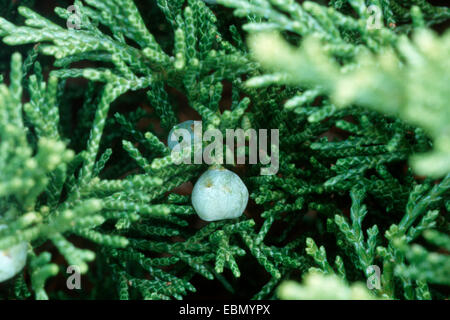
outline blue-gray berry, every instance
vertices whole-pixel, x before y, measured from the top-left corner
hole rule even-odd
[[[192,202],[193,206],[200,218],[206,221],[213,221],[237,218],[241,216],[247,205],[249,196],[248,189],[238,175],[231,171],[221,167],[213,167],[204,172],[195,185],[192,194]]]
[[[22,270],[25,265],[27,256],[27,243],[20,243],[15,245],[8,249],[0,250],[0,282],[5,281],[13,277]],[[4,229],[8,227],[4,225],[0,225],[0,229]]]

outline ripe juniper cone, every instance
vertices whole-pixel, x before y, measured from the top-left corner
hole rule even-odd
[[[20,243],[10,248],[5,250],[0,250],[0,282],[2,282],[12,278],[13,277],[22,270],[25,265],[26,261],[27,253],[27,243]],[[8,228],[4,225],[0,225],[0,230]]]
[[[187,130],[190,134],[190,141],[191,145],[193,145],[195,141],[199,141],[201,144],[201,137],[195,137],[194,132],[194,120],[189,120],[182,122],[174,126],[169,133],[168,138],[168,142],[167,142],[169,149],[171,149],[172,150],[175,146],[181,142],[177,140],[178,136],[173,136],[175,130],[179,129],[183,129]]]
[[[211,167],[199,178],[194,187],[192,194],[192,202],[193,206],[200,218],[206,221],[213,221],[237,218],[241,216],[247,205],[249,194],[247,188],[238,175],[233,172],[222,167]]]

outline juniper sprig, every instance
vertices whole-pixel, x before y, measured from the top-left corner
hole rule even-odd
[[[130,0],[75,0],[74,11],[59,6],[48,15],[30,0],[13,13],[0,11],[0,34],[7,52],[18,49],[0,80],[0,226],[0,254],[18,244],[26,244],[27,262],[5,285],[0,297],[10,299],[84,298],[89,299],[182,299],[186,297],[222,294],[248,299],[447,299],[449,282],[450,138],[448,109],[449,31],[439,32],[450,16],[450,9],[421,1],[403,1],[185,0],[134,1]],[[279,171],[273,175],[260,175],[265,163],[223,165],[236,176],[240,190],[247,190],[242,207],[226,203],[230,198],[217,196],[210,202],[203,217],[218,217],[215,208],[239,207],[233,218],[208,222],[198,219],[192,187],[208,168],[205,164],[179,163],[169,136],[175,127],[200,120],[204,131],[214,128],[225,135],[227,129],[279,129]],[[72,266],[83,275],[83,289],[75,292],[57,286]],[[247,147],[233,151],[249,160],[252,136],[246,136]]]

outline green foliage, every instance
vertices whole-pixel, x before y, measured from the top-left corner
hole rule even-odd
[[[149,1],[142,3],[130,0],[74,1],[81,18],[81,29],[68,29],[65,22],[71,14],[66,8],[56,8],[51,20],[24,6],[17,10],[25,20],[24,26],[7,15],[0,19],[0,35],[8,46],[33,45],[23,62],[20,54],[13,54],[7,83],[0,84],[0,223],[9,227],[0,231],[0,251],[20,242],[29,243],[27,268],[8,283],[3,298],[29,299],[66,298],[72,295],[66,288],[49,290],[48,283],[64,277],[67,266],[77,266],[93,289],[77,291],[78,298],[153,299],[178,299],[199,293],[203,277],[238,298],[439,299],[448,298],[445,286],[449,286],[449,232],[450,148],[448,108],[449,32],[439,36],[430,28],[448,19],[450,10],[421,1],[330,1],[328,6],[306,1],[301,4],[292,0],[217,0],[218,4],[197,0]],[[207,167],[203,165],[177,165],[165,143],[171,127],[188,117],[203,120],[203,129],[280,129],[280,167],[277,175],[260,176],[261,164],[229,167],[239,173],[249,190],[251,202],[242,218],[200,224],[191,203],[189,187]],[[368,5],[377,5],[382,11],[382,26],[378,29],[367,28]],[[361,286],[373,277],[374,265],[382,270],[380,287],[370,290]],[[235,9],[235,14],[247,21],[231,18],[227,7]],[[285,281],[300,280],[306,274],[305,286]],[[334,291],[324,291],[325,284],[333,284]],[[244,43],[249,31],[249,49]]]
[[[34,5],[35,0],[25,0],[21,1],[9,0],[0,0],[0,17],[3,17],[11,21],[19,22],[21,17],[17,11],[18,6],[21,5],[30,7]],[[10,58],[15,49],[7,46],[0,46],[0,79],[2,75],[6,75],[9,66]]]
[[[279,1],[280,10],[293,15],[291,19],[277,12],[277,16],[267,18],[269,22],[253,23],[247,24],[247,29],[252,31],[283,30],[290,31],[306,38],[300,49],[294,49],[276,34],[256,33],[250,40],[250,45],[256,58],[267,68],[277,73],[251,79],[246,83],[251,86],[260,86],[271,82],[303,85],[308,89],[284,104],[288,110],[299,110],[304,103],[310,101],[323,92],[331,97],[331,102],[339,106],[355,105],[371,108],[389,115],[394,115],[425,130],[433,139],[433,151],[426,154],[417,154],[412,157],[412,166],[418,174],[442,178],[450,169],[450,119],[447,110],[449,75],[450,33],[446,32],[443,36],[439,37],[429,30],[423,28],[424,24],[421,8],[415,6],[411,8],[411,16],[417,28],[414,33],[412,42],[403,34],[395,33],[387,28],[371,29],[362,23],[367,16],[367,9],[363,1],[350,1],[362,19],[344,17],[331,7],[327,9],[311,2],[304,2],[302,6],[293,3],[288,7],[289,1]],[[446,8],[435,8],[436,15],[448,16],[450,11]],[[395,150],[401,137],[399,132],[389,148]],[[251,7],[245,11],[257,14],[261,8]],[[234,6],[239,6],[239,1],[223,1]],[[345,35],[350,31],[356,33],[350,40]],[[308,23],[314,26],[306,30]],[[261,1],[268,8],[268,2]]]
[[[326,276],[319,274],[310,273],[305,276],[304,285],[300,285],[292,281],[288,281],[282,284],[278,289],[278,295],[281,299],[296,300],[372,300],[374,299],[363,283],[356,283],[349,286],[344,283],[343,280],[333,275]]]

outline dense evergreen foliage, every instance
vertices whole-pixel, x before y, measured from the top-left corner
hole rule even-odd
[[[446,27],[450,10],[424,0],[320,1],[268,0],[95,0],[75,1],[76,13],[67,9],[72,3],[60,0],[53,13],[35,1],[1,0],[0,5],[0,127],[0,226],[0,254],[25,243],[28,251],[26,264],[14,277],[0,284],[0,297],[6,299],[177,299],[202,297],[277,298],[295,299],[322,298],[447,299],[450,285],[450,223],[448,217],[450,205],[450,33]],[[261,164],[227,165],[246,185],[251,198],[242,217],[206,223],[199,219],[191,203],[192,186],[208,167],[204,164],[177,164],[166,144],[169,131],[177,124],[188,119],[202,120],[204,129],[279,129],[279,172],[274,175],[260,175]],[[68,265],[81,273],[82,289],[69,290],[66,286]],[[378,269],[381,273],[380,283],[376,283]]]

